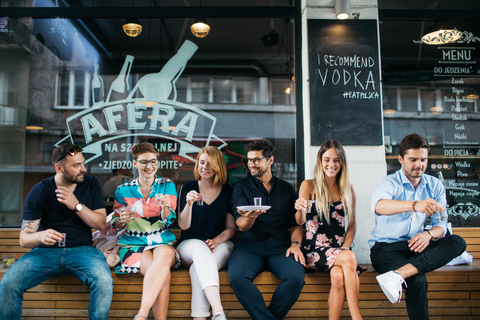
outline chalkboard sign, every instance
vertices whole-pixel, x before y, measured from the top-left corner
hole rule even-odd
[[[336,139],[344,145],[382,145],[382,123],[380,70],[378,50],[378,35],[377,22],[373,20],[308,20],[308,29],[309,63],[310,87],[310,104],[311,138],[312,145],[320,145],[327,139]]]

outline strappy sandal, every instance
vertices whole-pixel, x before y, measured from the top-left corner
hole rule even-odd
[[[137,314],[134,318],[134,320],[136,320],[141,317],[145,319],[146,320],[147,320],[147,316],[146,316],[142,314]]]
[[[359,277],[362,273],[363,273],[368,270],[368,267],[366,266],[362,266],[358,265],[356,270]]]

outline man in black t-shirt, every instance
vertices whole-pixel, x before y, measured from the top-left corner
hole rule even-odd
[[[298,298],[304,283],[304,268],[305,260],[300,248],[303,236],[303,228],[296,223],[294,203],[297,198],[297,193],[289,183],[272,175],[271,167],[274,162],[275,149],[269,140],[261,139],[246,145],[245,150],[247,154],[246,162],[249,177],[237,183],[234,188],[231,200],[237,225],[242,232],[240,240],[236,243],[228,264],[228,272],[231,285],[239,301],[253,320],[276,320],[283,319]],[[253,282],[256,276],[265,270],[269,270],[279,278],[281,282],[275,291],[267,308],[262,295]],[[261,204],[267,207],[253,207],[254,198],[261,198]]]
[[[105,227],[106,216],[100,184],[96,178],[85,175],[84,159],[80,147],[72,144],[63,144],[53,150],[52,159],[56,174],[42,181],[33,187],[25,200],[20,239],[20,246],[34,249],[22,257],[6,273],[0,283],[0,300],[2,304],[0,311],[0,319],[21,319],[23,294],[27,290],[58,274],[70,274],[80,279],[90,290],[89,319],[108,319],[112,296],[113,282],[110,270],[102,253],[92,246],[92,229],[101,229]]]

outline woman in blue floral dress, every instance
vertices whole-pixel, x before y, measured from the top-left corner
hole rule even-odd
[[[356,230],[355,215],[355,208],[356,200],[353,188],[349,181],[345,151],[339,142],[335,140],[327,140],[322,145],[318,153],[314,173],[314,179],[303,181],[299,191],[299,198],[295,204],[297,224],[306,224],[306,238],[303,244],[303,248],[306,255],[306,268],[319,272],[330,270],[331,286],[328,302],[329,306],[329,319],[340,319],[344,303],[346,297],[348,301],[348,305],[352,319],[362,319],[358,303],[359,297],[359,277],[357,273],[357,262],[355,254],[350,249],[354,239]],[[307,214],[308,200],[315,201],[311,207],[311,212]]]

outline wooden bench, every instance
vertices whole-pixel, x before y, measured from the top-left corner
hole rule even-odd
[[[456,228],[453,232],[462,236],[468,243],[467,249],[474,257],[474,263],[470,265],[444,267],[428,274],[429,288],[429,307],[431,319],[480,319],[480,240],[478,228]],[[89,295],[88,289],[78,280],[70,276],[62,275],[53,278],[25,292],[22,319],[87,319],[88,314],[87,310]],[[305,284],[300,297],[287,316],[288,319],[328,319],[328,306],[327,301],[330,284],[328,273],[306,274]],[[368,271],[360,277],[360,307],[364,319],[405,319],[407,315],[404,299],[398,304],[390,304],[375,280],[376,273],[370,266]],[[114,283],[114,292],[110,314],[111,319],[132,319],[139,307],[141,295],[143,277],[136,275],[113,275]],[[190,282],[188,270],[184,268],[173,272],[172,279],[168,319],[190,319]],[[222,269],[220,276],[222,302],[229,320],[236,319],[249,319],[248,313],[242,308],[229,284],[228,273]],[[10,252],[16,254],[18,258],[30,250],[18,246],[19,229],[0,229],[0,253]],[[264,272],[254,280],[268,304],[279,281],[270,272]],[[346,303],[341,318],[349,319],[349,311]],[[5,269],[0,269],[0,277],[4,276]]]

